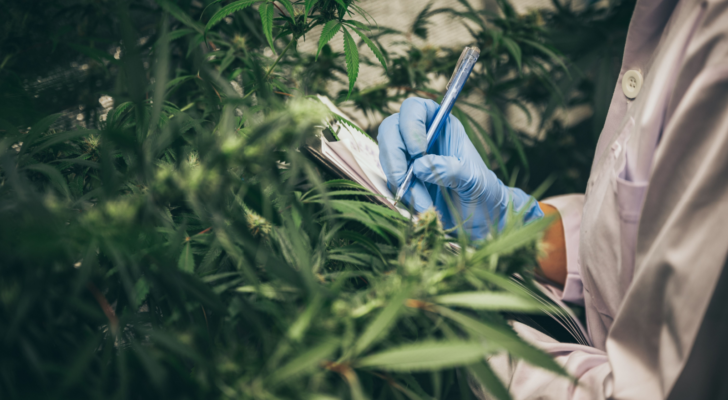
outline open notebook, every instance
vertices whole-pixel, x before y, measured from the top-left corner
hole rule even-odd
[[[337,176],[356,182],[372,192],[383,196],[369,196],[371,200],[399,212],[406,217],[410,217],[409,210],[394,204],[394,195],[387,186],[387,179],[379,161],[379,147],[373,140],[360,130],[349,124],[351,120],[326,97],[318,95],[319,100],[334,113],[349,123],[344,123],[337,119],[332,120],[325,129],[332,130],[330,138],[338,138],[338,141],[326,139],[328,135],[323,133],[309,142],[305,149],[320,163]]]
[[[409,219],[411,214],[403,207],[394,205],[394,195],[387,185],[387,180],[379,160],[379,148],[376,142],[352,124],[351,120],[325,96],[318,96],[320,101],[334,113],[346,122],[336,119],[329,122],[320,135],[312,139],[303,150],[307,151],[313,159],[338,177],[356,182],[372,192],[383,196],[369,196],[370,200],[397,211]],[[537,329],[561,341],[590,345],[589,337],[586,330],[572,310],[561,301],[559,290],[549,285],[535,282],[528,286],[523,283],[519,276],[511,278],[524,289],[538,302],[543,305],[543,315],[537,316],[512,315],[511,317]],[[335,131],[325,133],[326,128]]]

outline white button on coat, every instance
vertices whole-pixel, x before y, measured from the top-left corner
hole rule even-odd
[[[622,86],[623,92],[626,97],[630,99],[634,99],[638,95],[641,88],[643,82],[643,78],[641,74],[638,70],[628,70],[624,75],[622,79]]]

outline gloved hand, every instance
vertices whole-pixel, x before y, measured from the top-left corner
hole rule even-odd
[[[496,223],[500,229],[504,226],[509,202],[515,211],[523,211],[523,207],[529,207],[523,215],[526,222],[544,216],[535,200],[519,189],[507,187],[488,169],[467,135],[461,122],[450,114],[430,154],[423,155],[427,147],[426,132],[439,107],[435,101],[418,98],[409,98],[403,102],[399,113],[387,117],[379,127],[378,140],[380,151],[380,162],[387,177],[389,187],[394,193],[404,179],[410,160],[414,159],[414,182],[402,201],[419,213],[433,206],[440,213],[444,227],[449,229],[464,221],[463,228],[475,240],[485,237]],[[448,206],[447,198],[451,200],[452,207]]]

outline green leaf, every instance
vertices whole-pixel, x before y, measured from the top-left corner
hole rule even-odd
[[[352,92],[358,75],[359,65],[359,58],[358,49],[354,40],[346,28],[344,28],[344,44],[345,56],[347,67],[347,71],[349,82],[349,95]]]
[[[213,0],[213,1],[206,5],[200,15],[200,21],[208,8],[224,0]]]
[[[351,27],[361,38],[369,48],[370,48],[386,71],[387,67],[385,59],[381,51],[377,45],[363,33],[358,29],[354,27]]]
[[[551,356],[536,348],[521,339],[516,333],[501,326],[494,326],[474,319],[464,314],[439,306],[435,306],[435,311],[441,315],[454,321],[459,324],[462,328],[474,335],[479,339],[485,339],[505,349],[512,355],[523,359],[532,364],[556,373],[563,376],[570,376]]]
[[[135,302],[134,306],[138,309],[146,298],[150,290],[150,286],[146,279],[142,276],[135,284]]]
[[[348,7],[346,3],[342,0],[335,0],[335,1],[342,9],[342,11],[346,12]]]
[[[339,347],[339,342],[334,339],[325,339],[322,343],[303,353],[293,359],[285,365],[275,370],[269,377],[270,383],[274,385],[278,383],[284,382],[296,376],[311,370],[320,365],[321,361],[332,355]]]
[[[46,164],[33,164],[24,168],[31,170],[44,174],[49,180],[66,198],[70,198],[71,196],[65,177],[55,168]]]
[[[405,300],[409,297],[410,288],[402,288],[389,303],[377,316],[374,321],[370,323],[366,330],[361,335],[355,346],[354,355],[360,354],[373,344],[389,330],[396,321],[398,315],[403,308]]]
[[[189,15],[172,2],[168,0],[157,0],[157,2],[162,8],[181,22],[185,25],[191,28],[200,33],[203,33],[203,30],[196,21],[189,17]]]
[[[482,385],[488,390],[488,392],[500,400],[512,400],[508,390],[486,362],[480,362],[467,367],[468,372]]]
[[[191,273],[194,272],[195,266],[190,242],[187,242],[180,256],[178,263],[178,268],[183,271]]]
[[[289,1],[291,0],[277,0],[280,1],[283,5],[284,7],[287,11],[288,12],[291,19],[295,19],[295,11],[291,2]]]
[[[520,46],[512,39],[508,37],[503,37],[503,44],[506,49],[511,55],[515,61],[517,65],[519,70],[521,70],[522,64],[522,52]]]
[[[341,27],[341,23],[336,20],[331,20],[326,23],[323,28],[321,34],[319,41],[318,49],[316,55],[316,60],[322,49],[335,35],[339,31]]]
[[[261,0],[240,0],[227,5],[222,8],[212,16],[205,27],[205,31],[207,31],[220,22],[227,16],[250,6],[260,1]]]
[[[369,139],[376,143],[376,141],[367,133],[363,130],[357,125],[340,115],[332,112],[331,115],[334,119],[341,123],[343,123],[347,125],[361,133]]]
[[[540,304],[533,299],[506,292],[462,292],[438,296],[433,300],[437,303],[450,306],[455,306],[481,310],[505,311],[526,312],[536,312],[541,310]]]
[[[45,117],[31,127],[30,132],[23,139],[23,144],[19,153],[19,156],[21,156],[28,151],[29,148],[34,145],[36,140],[40,137],[40,135],[50,128],[50,126],[63,114],[57,113]]]
[[[355,366],[374,368],[392,371],[434,371],[459,366],[472,364],[483,359],[485,355],[490,354],[494,348],[489,348],[478,342],[466,342],[454,341],[450,342],[424,341],[419,343],[406,345],[371,355],[358,360]]]
[[[179,29],[168,33],[167,38],[170,42],[174,40],[178,39],[187,35],[195,33],[194,32],[194,31],[190,29]]]
[[[310,11],[318,1],[319,0],[305,0],[305,7],[304,20],[304,24],[306,24],[308,15]]]
[[[323,301],[323,297],[320,295],[315,295],[308,305],[305,311],[297,318],[295,322],[291,324],[287,333],[288,337],[295,341],[300,341],[309,327],[316,314],[320,311]]]
[[[178,85],[189,80],[197,78],[196,77],[196,75],[187,75],[185,76],[180,76],[173,79],[168,82],[167,83],[165,89],[169,90],[176,87]]]
[[[273,42],[272,32],[273,24],[273,20],[275,9],[273,3],[267,3],[260,6],[258,11],[260,13],[263,30],[269,45],[273,51],[274,55],[276,52]]]
[[[527,44],[533,47],[549,57],[555,62],[559,64],[568,74],[568,69],[563,61],[563,58],[557,54],[555,50],[553,50],[546,46],[542,44],[535,41],[525,39],[521,39],[522,42]]]
[[[484,246],[476,251],[472,256],[471,260],[475,265],[483,261],[492,254],[507,254],[539,238],[544,230],[553,222],[553,218],[544,218],[532,222],[518,229],[506,232],[490,241]]]
[[[78,130],[69,131],[51,135],[44,137],[33,150],[30,154],[31,156],[49,147],[59,143],[67,141],[86,136],[99,132],[95,130],[83,129],[76,129]]]

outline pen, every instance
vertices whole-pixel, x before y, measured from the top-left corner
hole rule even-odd
[[[477,47],[465,47],[459,59],[452,76],[446,87],[446,92],[426,135],[427,148],[424,154],[429,154],[443,127],[443,123],[451,111],[479,56],[480,52]],[[412,184],[414,175],[412,162],[409,166],[403,182],[398,189],[395,196],[395,206],[399,203]]]

